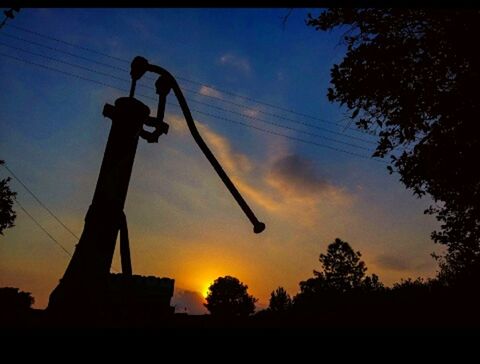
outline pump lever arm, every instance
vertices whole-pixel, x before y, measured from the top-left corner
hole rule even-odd
[[[158,74],[168,80],[179,103],[192,136],[197,144],[237,202],[253,225],[255,233],[261,233],[265,228],[265,224],[259,221],[249,206],[221,166],[201,136],[197,128],[185,98],[175,78],[166,70],[160,66],[149,64],[145,58],[141,57],[137,57],[133,60],[131,73],[132,79],[132,86],[130,96],[133,97],[136,81],[147,71]]]

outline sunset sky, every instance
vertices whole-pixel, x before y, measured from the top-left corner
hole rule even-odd
[[[337,236],[361,252],[370,273],[376,273],[387,286],[407,277],[433,277],[438,266],[429,254],[440,249],[430,240],[430,233],[438,226],[433,217],[422,214],[431,200],[415,198],[399,181],[398,175],[389,175],[384,164],[344,152],[368,156],[376,138],[350,129],[339,105],[329,103],[326,97],[330,67],[343,58],[344,46],[339,43],[341,32],[318,32],[304,24],[308,9],[295,9],[283,25],[287,9],[24,9],[0,31],[0,158],[78,237],[82,233],[84,216],[90,205],[111,123],[102,116],[103,105],[128,94],[109,86],[129,90],[128,78],[129,62],[138,54],[170,71],[177,78],[205,140],[266,228],[262,234],[253,234],[251,225],[189,134],[173,94],[169,95],[165,121],[170,124],[170,134],[161,136],[158,145],[140,140],[125,209],[128,222],[134,274],[174,278],[176,291],[173,303],[191,313],[201,313],[200,298],[217,276],[232,275],[245,282],[262,307],[267,306],[270,292],[281,285],[293,296],[300,281],[311,277],[313,269],[320,269],[318,257]],[[0,287],[13,286],[32,293],[39,308],[46,307],[50,293],[64,273],[70,258],[17,207],[16,225],[0,236]],[[76,241],[15,181],[11,182],[20,202],[68,251],[73,252]],[[155,92],[139,85],[137,97],[156,112]],[[115,59],[85,50],[85,47],[119,58]],[[70,76],[69,72],[104,84],[100,84]],[[93,69],[94,73],[53,59]],[[144,78],[141,83],[151,87],[155,82]],[[7,170],[0,168],[0,179],[8,176]],[[121,267],[116,251],[114,267]],[[52,37],[47,39],[24,29]],[[286,126],[281,128],[258,119]],[[75,47],[54,38],[82,47]]]

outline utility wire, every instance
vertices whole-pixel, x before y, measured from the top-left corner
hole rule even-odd
[[[339,135],[343,137],[371,144],[376,146],[376,142],[353,136],[344,133],[345,129],[342,133],[334,131],[306,122],[297,120],[259,109],[258,110],[250,108],[248,106],[213,95],[206,94],[184,87],[183,90],[190,92],[203,97],[207,97],[213,99],[240,107],[246,110],[271,116],[308,127],[325,131],[332,134]],[[107,63],[101,62],[53,47],[7,33],[0,33],[2,35],[17,40],[67,55],[73,57],[77,58],[105,67],[128,73],[131,72],[127,69],[111,65]],[[130,80],[126,80],[122,78],[108,74],[79,65],[74,64],[30,51],[22,48],[13,46],[5,43],[1,43],[5,46],[8,47],[49,59],[75,67],[120,80],[130,82]],[[322,122],[333,125],[338,126],[337,122],[319,118],[316,119]],[[348,128],[349,130],[366,135],[368,134],[360,130],[353,128]],[[138,83],[139,86],[153,89],[153,87],[148,86]],[[216,108],[212,104],[204,103],[209,107]],[[145,76],[145,78],[152,80],[156,79],[153,77]],[[222,110],[232,113],[236,113],[234,111],[223,109]],[[180,79],[182,77],[176,77]]]
[[[371,149],[351,143],[341,141],[337,139],[326,137],[325,136],[301,130],[281,124],[245,114],[235,111],[230,110],[194,99],[189,100],[198,104],[199,104],[225,112],[227,112],[238,115],[242,117],[268,124],[310,136],[341,144],[355,148],[362,149],[370,152],[374,152]],[[29,50],[1,42],[0,45],[13,49],[44,58],[55,62],[64,64],[90,72],[125,82],[130,82],[130,80],[115,76],[111,74],[99,71],[80,65],[65,61],[60,59],[29,51]],[[345,138],[344,134],[328,130],[323,128],[318,128],[330,133],[337,134]],[[353,139],[357,139],[364,142],[376,144],[373,142],[358,138],[347,136]],[[140,84],[139,86],[153,90],[156,88]]]
[[[229,110],[219,107],[212,105],[208,105],[211,107],[217,109],[221,111],[228,112],[238,115],[242,117],[268,124],[281,128],[289,130],[294,131],[310,136],[341,144],[346,145],[351,147],[365,150],[370,152],[374,152],[371,149],[351,143],[347,142],[340,141],[336,139],[327,137],[317,134],[301,130],[281,124],[275,122],[269,121],[241,113]],[[189,100],[199,104],[207,105],[209,104],[193,99]]]
[[[31,30],[18,26],[12,24],[8,24],[8,26],[14,28],[18,30],[32,34],[51,40],[67,45],[75,47],[95,54],[103,56],[122,62],[130,63],[131,62],[121,58],[120,58],[89,48],[85,47],[63,40],[44,34]]]
[[[249,97],[232,92],[215,86],[192,80],[183,76],[176,76],[176,78],[195,85],[202,86],[221,93],[228,95],[273,108],[286,112],[308,118],[313,120],[330,123],[334,123],[334,122],[304,113],[298,112],[294,110],[285,108]],[[80,49],[125,63],[132,63],[128,60],[110,55],[87,47],[82,46],[54,37],[35,31],[30,30],[10,23],[9,26],[15,29],[64,44]],[[211,95],[209,96],[229,103],[236,104],[232,102],[218,97]],[[365,134],[365,133],[357,129],[349,128],[351,130]],[[120,70],[122,70],[120,67],[110,66]],[[66,54],[72,55],[70,52]],[[308,125],[308,123],[304,123],[304,125]],[[123,69],[123,71],[130,71]],[[147,76],[147,78],[154,79]],[[107,64],[101,64],[105,66]],[[24,40],[19,38],[18,38],[20,40]]]
[[[326,145],[295,137],[290,136],[254,126],[250,124],[244,123],[194,109],[191,110],[204,115],[231,122],[274,135],[283,137],[289,139],[294,140],[313,145],[326,148],[362,158],[382,163],[387,163],[381,160],[372,159],[370,157],[352,152]],[[9,58],[56,72],[73,77],[104,86],[124,92],[129,92],[129,90],[120,88],[107,83],[92,79],[69,72],[64,71],[59,69],[34,62],[17,57],[2,53],[0,55]],[[137,95],[156,101],[156,98],[146,95],[137,93]],[[180,106],[176,104],[168,102],[166,104],[180,108]]]
[[[210,98],[233,105],[238,107],[243,108],[248,111],[253,111],[253,112],[271,116],[280,119],[286,120],[291,122],[320,130],[347,138],[360,141],[371,144],[376,144],[376,142],[353,136],[347,134],[330,130],[313,124],[286,117],[284,116],[259,109],[253,109],[245,106],[245,105],[228,100],[222,98],[214,95],[210,95],[192,90],[186,87],[182,87],[183,90],[189,92],[205,97]],[[324,119],[317,119],[325,123],[333,125],[338,126],[338,121],[332,121]],[[351,128],[348,128],[348,130],[368,135],[370,135],[359,130]]]
[[[79,241],[81,239],[70,229],[49,209],[23,182],[10,168],[5,165],[2,165],[14,179],[22,185],[25,189],[39,204],[42,207],[63,227],[73,236]],[[39,223],[20,203],[16,198],[15,201],[22,210],[23,211],[34,221],[36,225],[42,229],[55,243],[71,257],[71,253],[60,243]],[[118,273],[119,271],[116,266],[112,266],[112,270]]]
[[[42,230],[51,240],[65,252],[68,256],[72,257],[72,254],[57,240],[33,217],[20,203],[16,198],[15,201],[16,203],[24,213]]]
[[[388,163],[382,160],[376,159],[372,159],[371,157],[353,152],[348,151],[327,145],[295,137],[276,132],[268,129],[266,129],[242,122],[203,112],[195,109],[190,109],[200,114],[213,117],[254,129],[262,132],[300,142],[313,145],[319,147],[327,148],[335,151],[345,153],[354,156],[377,162],[379,163],[388,164]]]
[[[69,228],[43,203],[23,182],[8,166],[4,165],[2,165],[15,180],[20,183],[27,192],[38,202],[40,206],[44,208],[57,222],[75,238],[77,239],[77,241],[81,239]]]
[[[93,60],[90,58],[81,56],[77,54],[62,50],[63,49],[53,47],[40,43],[16,36],[9,33],[1,32],[0,35],[4,36],[27,43],[64,54],[70,56],[78,58],[98,65],[118,70],[124,72],[129,72],[127,69],[111,65],[106,63]]]

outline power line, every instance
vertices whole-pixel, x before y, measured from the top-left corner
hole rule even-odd
[[[237,103],[229,100],[226,100],[220,97],[206,94],[199,92],[183,87],[183,90],[205,97],[214,99],[243,108],[246,110],[260,113],[266,115],[273,116],[273,117],[289,121],[294,123],[321,130],[348,138],[372,144],[376,144],[376,142],[334,131],[309,123],[293,119],[280,115],[273,113],[268,112],[260,109],[255,109],[249,108],[242,104]],[[324,119],[318,119],[322,121],[322,122],[338,126],[338,120],[337,122]],[[348,130],[365,134],[367,134],[359,130],[351,128],[348,128]]]
[[[25,189],[39,204],[42,207],[63,227],[73,236],[79,241],[81,239],[72,231],[40,200],[14,173],[10,168],[5,165],[2,165],[17,182],[19,182]],[[37,225],[60,247],[71,257],[72,256],[70,252],[64,248],[64,246],[57,241],[29,212],[21,205],[17,199],[14,200],[18,205]],[[111,267],[114,272],[119,272],[119,270],[114,266]]]
[[[130,82],[130,80],[123,78],[115,76],[111,74],[99,71],[77,64],[66,61],[53,57],[38,53],[19,47],[14,46],[0,41],[0,45],[13,49],[17,50],[33,55],[40,57],[70,66],[88,71],[94,73],[105,76],[122,81]],[[152,87],[146,86],[140,84],[139,86],[151,88],[152,90],[156,90]]]
[[[258,110],[250,108],[245,105],[228,100],[218,96],[205,94],[188,88],[183,87],[183,90],[190,92],[203,97],[207,97],[240,107],[246,110],[271,116],[301,125],[320,130],[354,140],[375,145],[377,144],[375,142],[361,138],[338,132],[321,127],[302,121],[297,120],[273,113],[262,110]],[[74,57],[102,66],[124,72],[129,73],[129,70],[124,68],[111,65],[107,63],[101,62],[56,48],[49,46],[7,33],[0,33],[13,39],[18,40],[61,53],[69,56]],[[85,67],[77,64],[73,64],[66,61],[55,59],[55,58],[32,52],[28,50],[10,45],[5,43],[1,43],[5,46],[48,59],[52,60],[78,68],[123,81],[129,82],[131,81],[125,79]],[[338,126],[336,122],[320,118],[316,119],[322,122],[333,125]],[[350,130],[365,135],[369,135],[364,132],[353,128],[347,128]],[[204,103],[207,107],[218,108],[216,106],[206,103]],[[139,83],[139,86],[152,89],[154,88]],[[221,110],[232,113],[237,113],[226,109],[221,109]],[[155,80],[155,77],[144,76],[148,79]],[[246,117],[244,114],[240,114],[242,117]]]
[[[123,68],[114,66],[109,64],[93,60],[87,57],[85,57],[57,48],[33,41],[7,33],[1,31],[0,35],[8,37],[12,39],[18,40],[50,50],[65,54],[66,55],[78,58],[101,66],[110,68],[118,70],[124,72],[130,72]]]
[[[297,132],[314,137],[341,144],[356,148],[366,150],[372,152],[374,152],[370,149],[365,147],[350,143],[327,137],[317,134],[305,131],[290,127],[285,125],[251,116],[212,105],[209,105],[211,107],[217,109],[221,111],[228,112],[238,115],[242,117],[258,121],[278,127]],[[205,105],[209,104],[193,99],[189,101]]]
[[[383,161],[372,159],[370,157],[352,152],[337,148],[331,146],[309,141],[299,138],[290,136],[254,126],[253,125],[233,120],[194,109],[191,110],[201,114],[249,127],[267,133],[278,136],[325,148],[355,156],[382,163],[387,163]],[[120,88],[107,83],[92,79],[68,72],[60,70],[56,68],[37,63],[13,56],[2,53],[0,55],[9,58],[56,72],[73,77],[104,86],[124,92],[129,92],[129,90]],[[153,100],[157,101],[157,99],[143,94],[136,94],[138,95]],[[167,104],[180,108],[179,105],[168,102]]]
[[[72,257],[72,254],[57,240],[33,217],[20,203],[16,198],[15,201],[16,203],[24,213],[42,230],[51,240],[65,252],[68,256]]]
[[[29,64],[33,65],[56,72],[73,77],[87,81],[96,83],[97,84],[115,89],[126,92],[128,92],[128,90],[116,87],[106,83],[99,81],[68,72],[60,70],[56,68],[45,65],[30,61],[3,53],[0,53],[0,56],[8,57],[9,58]],[[154,98],[143,95],[141,95],[149,98],[155,100]]]
[[[18,26],[11,24],[9,24],[9,26],[18,30],[32,34],[51,40],[56,41],[60,43],[75,47],[92,53],[110,58],[119,61],[129,63],[131,62],[102,52],[85,47],[78,45],[72,43],[67,41],[63,40],[34,31]]]
[[[242,95],[220,88],[216,86],[210,85],[181,76],[176,75],[176,78],[195,85],[202,86],[221,93],[228,95],[273,108],[286,112],[308,118],[313,120],[330,123],[328,120],[282,107],[246,96]],[[51,40],[77,48],[125,63],[130,64],[130,61],[122,58],[117,57],[86,47],[82,46],[54,37],[35,31],[30,30],[16,25],[9,24],[12,28],[44,38]],[[234,103],[211,95],[210,97],[219,99],[225,102]],[[351,130],[362,133],[360,130],[349,128]],[[117,69],[122,70],[120,67],[110,66]],[[128,70],[122,69],[125,71],[129,72]],[[304,123],[304,125],[308,125],[308,123]],[[71,55],[73,54],[69,53],[67,54]]]
[[[373,151],[369,148],[327,137],[317,134],[301,130],[281,124],[256,117],[255,117],[206,103],[195,99],[190,101],[225,112],[227,112],[238,115],[242,117],[258,121],[278,127],[293,131],[310,136],[341,144],[355,148],[362,149],[371,152]],[[25,49],[0,42],[0,45],[13,49],[54,61],[97,74],[126,82],[130,82],[130,80],[115,76],[111,74],[99,71],[86,67],[59,59],[34,52]],[[342,134],[322,128],[318,128],[327,132],[344,136],[346,136]],[[364,142],[375,144],[374,142],[364,140],[360,138],[351,137],[351,138],[358,139]],[[155,90],[152,86],[141,85],[140,86],[153,90]]]
[[[381,163],[388,164],[388,163],[382,160],[374,159],[370,157],[353,152],[348,151],[327,145],[322,144],[295,137],[279,133],[272,130],[266,129],[249,124],[238,121],[225,118],[193,109],[192,110],[203,115],[210,116],[241,125],[266,133],[278,136],[297,141],[304,143],[313,145],[319,147],[327,148],[335,151],[345,153],[354,156],[362,158]]]
[[[80,238],[69,228],[43,203],[23,182],[8,166],[4,165],[2,165],[15,180],[21,184],[24,188],[39,204],[41,206],[51,215],[54,219],[78,241]]]

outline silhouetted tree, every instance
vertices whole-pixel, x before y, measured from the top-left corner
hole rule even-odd
[[[401,281],[397,283],[394,283],[392,290],[393,291],[401,292],[408,291],[412,292],[413,291],[428,291],[429,287],[429,282],[420,277],[419,277],[414,280],[410,278],[405,279],[401,279]]]
[[[359,300],[361,296],[365,297],[377,292],[383,292],[385,289],[377,275],[366,276],[367,267],[361,259],[361,253],[352,249],[348,243],[338,238],[328,246],[326,254],[320,254],[319,260],[322,266],[322,271],[318,271],[314,270],[314,277],[300,283],[300,292],[293,298],[293,304],[296,311],[317,311],[321,309],[337,309],[341,303],[343,305],[353,304]]]
[[[372,276],[366,276],[363,280],[361,284],[361,287],[364,291],[369,292],[381,292],[385,289],[384,284],[380,282],[379,277],[375,274],[370,275]]]
[[[328,246],[327,250],[327,254],[320,254],[319,260],[324,270],[320,272],[314,271],[314,276],[323,278],[329,287],[340,292],[344,292],[361,287],[367,269],[364,262],[360,260],[361,254],[360,252],[354,252],[348,243],[337,238],[333,243]]]
[[[307,312],[314,310],[318,310],[321,306],[325,304],[327,300],[336,294],[328,284],[323,274],[317,276],[314,278],[310,278],[305,281],[301,281],[299,284],[300,288],[300,292],[296,295],[294,297],[292,301],[294,309],[298,312],[300,311]]]
[[[16,217],[15,211],[13,209],[13,205],[16,194],[16,192],[12,192],[8,184],[10,180],[10,176],[5,179],[0,180],[0,235],[3,235],[3,231],[8,228],[14,226],[14,221]],[[4,160],[0,160],[0,165],[4,164]]]
[[[290,296],[287,292],[283,287],[279,287],[274,291],[272,291],[269,303],[269,310],[276,313],[284,313],[290,310],[292,302]]]
[[[25,292],[21,291],[17,288],[9,287],[0,288],[0,314],[4,315],[8,315],[12,313],[20,313],[29,310],[34,302],[34,299],[29,292]]]
[[[402,182],[418,196],[429,194],[436,203],[424,212],[436,215],[441,224],[441,229],[432,233],[433,240],[448,247],[442,267],[453,277],[475,265],[480,259],[480,169],[476,167],[480,153],[480,139],[478,133],[478,118],[480,114],[480,54],[471,39],[480,32],[480,11],[476,9],[371,8],[367,9],[350,8],[346,9],[336,8],[324,11],[317,17],[308,16],[307,24],[323,31],[339,28],[346,29],[343,38],[347,46],[347,52],[341,63],[334,65],[331,71],[331,87],[327,94],[329,100],[346,106],[351,112],[351,117],[358,127],[378,134],[379,142],[374,155],[384,157],[390,154],[392,159],[390,172],[398,171]]]
[[[247,316],[251,314],[255,311],[255,303],[257,299],[247,293],[248,286],[240,282],[237,278],[230,276],[218,277],[209,288],[208,294],[206,298],[207,303],[204,305],[212,315],[221,316]]]

